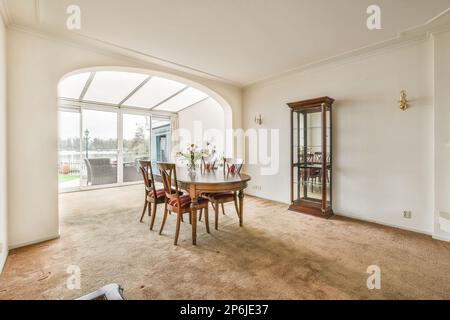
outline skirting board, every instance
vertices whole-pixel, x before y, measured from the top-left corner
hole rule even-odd
[[[60,238],[60,236],[58,233],[57,235],[51,236],[33,241],[28,242],[20,244],[14,244],[9,246],[9,250],[11,250],[23,247],[40,243]]]
[[[2,273],[4,266],[6,263],[7,258],[8,254],[4,254],[6,255],[2,255],[2,257],[0,257],[1,261],[0,262],[0,274]]]
[[[443,241],[450,242],[450,236],[439,235],[437,234],[433,234],[432,237],[433,239]]]
[[[428,236],[432,236],[433,234],[432,232],[419,229],[413,227],[409,227],[381,221],[373,219],[362,217],[358,215],[345,214],[339,213],[335,213],[335,215],[336,215],[353,219],[367,222],[381,225],[393,228],[400,229],[426,235]]]
[[[444,241],[450,242],[450,238],[443,236],[434,234],[433,232],[423,230],[412,227],[403,226],[395,224],[380,221],[373,219],[367,218],[357,215],[339,213],[335,212],[335,215],[353,219],[372,223],[382,225],[389,227],[413,232],[430,236],[434,239]],[[246,195],[261,199],[266,200],[274,201],[280,203],[285,203],[287,202],[271,199],[265,198],[252,194],[252,192],[246,192]]]

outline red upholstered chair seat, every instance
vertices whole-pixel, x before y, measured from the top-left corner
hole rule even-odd
[[[179,197],[180,199],[180,203],[181,207],[185,207],[190,206],[191,202],[191,199],[189,195],[184,195]],[[172,198],[168,203],[169,205],[173,207],[177,207],[178,205],[177,198]],[[199,204],[203,204],[207,203],[208,200],[207,199],[199,198],[198,201]]]
[[[164,197],[165,195],[165,190],[163,189],[158,189],[160,190],[156,190],[156,198]],[[153,190],[148,193],[148,195],[153,198],[155,197],[155,195],[154,190]]]
[[[158,189],[157,191],[156,189],[156,194],[157,198],[164,197],[165,195],[165,190],[163,189]],[[148,193],[148,194],[150,197],[154,198],[154,192],[153,190]],[[177,191],[173,190],[171,191],[174,193]],[[182,194],[181,191],[180,194]]]

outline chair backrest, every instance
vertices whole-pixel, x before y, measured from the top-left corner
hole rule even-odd
[[[211,157],[212,156],[208,157],[202,156],[202,163],[201,161],[202,169],[205,170],[214,170],[215,165],[216,161],[217,160],[215,156]]]
[[[155,182],[154,180],[152,168],[152,162],[147,160],[139,160],[139,168],[143,177],[145,186],[147,191],[148,192],[153,191],[155,195],[156,193]]]
[[[231,173],[235,173],[240,174],[240,172],[242,168],[244,163],[243,159],[224,158],[224,173],[228,173],[227,174]]]
[[[179,196],[181,193],[178,187],[176,171],[176,166],[174,163],[170,163],[158,162],[158,167],[160,171],[163,182],[165,192],[167,200],[169,201],[175,198],[177,199],[178,208],[181,208],[180,204],[180,200]],[[172,188],[172,180],[175,187],[175,189]]]

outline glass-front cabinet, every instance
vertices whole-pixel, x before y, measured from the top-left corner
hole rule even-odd
[[[291,109],[291,201],[290,210],[304,213],[317,215],[328,218],[333,215],[332,206],[332,141],[331,131],[332,125],[331,121],[332,107],[334,100],[328,97],[323,97],[314,99],[289,103],[287,104]]]

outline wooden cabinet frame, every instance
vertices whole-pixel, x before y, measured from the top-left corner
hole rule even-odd
[[[291,147],[291,175],[291,204],[289,209],[295,211],[328,218],[333,215],[332,204],[332,106],[334,99],[327,97],[322,97],[318,98],[290,103],[287,104],[291,109],[290,123],[291,131],[290,143]],[[321,155],[320,161],[314,162],[309,162],[308,143],[308,134],[311,127],[308,127],[307,119],[307,115],[314,113],[321,113],[320,127],[313,128],[321,131],[321,145],[315,148],[320,148],[320,152],[314,152]],[[321,199],[308,197],[308,183],[312,170],[318,174],[320,192],[315,194],[316,198],[321,195]],[[303,142],[303,155],[299,150],[300,146]],[[302,126],[303,128],[303,138],[302,140],[300,132]],[[329,136],[329,147],[327,144],[327,132]],[[296,137],[298,146],[293,144]],[[295,181],[297,181],[297,190],[295,187]],[[293,136],[297,131],[297,137]],[[327,119],[327,112],[329,112],[329,116]],[[297,176],[294,175],[297,169]],[[313,183],[310,188],[313,189]],[[294,127],[296,122],[297,128]]]

